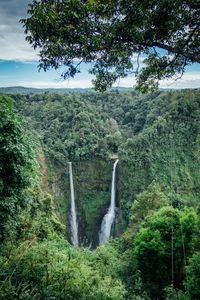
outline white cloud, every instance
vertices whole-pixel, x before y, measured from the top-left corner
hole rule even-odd
[[[114,87],[133,87],[136,83],[135,77],[134,76],[130,76],[126,78],[123,78],[117,81],[114,85]]]
[[[21,33],[20,30],[16,31],[16,28],[14,32],[10,27],[11,26],[8,26],[9,30],[2,30],[1,27],[3,27],[3,24],[0,28],[0,45],[1,45],[0,50],[0,59],[2,60],[23,61],[27,61],[38,60],[38,56],[36,51],[34,51],[32,47],[25,41],[25,37],[22,31]]]
[[[29,43],[25,40],[25,36],[23,26],[19,21],[21,18],[26,17],[26,11],[28,7],[29,0],[1,0],[0,13],[0,60],[4,60],[9,61],[7,60],[18,61],[27,61],[38,60],[37,52],[31,47]]]
[[[200,73],[198,72],[188,72],[183,75],[182,78],[177,80],[173,79],[169,79],[161,80],[160,83],[160,88],[178,89],[191,88],[200,88]],[[122,79],[121,79],[113,86],[129,87],[133,87],[136,83],[135,77],[134,76],[130,76],[130,77]]]
[[[166,80],[162,80],[160,83],[160,87],[163,88],[181,89],[188,88],[200,88],[200,73],[198,72],[188,72],[183,75],[181,79],[176,80],[172,79]]]
[[[27,87],[38,88],[89,88],[87,87],[91,88],[92,86],[92,84],[90,80],[79,80],[69,79],[71,80],[61,81],[35,81],[31,82],[27,81],[19,81],[19,83],[17,85]],[[17,84],[13,84],[10,86],[17,86],[15,85]]]

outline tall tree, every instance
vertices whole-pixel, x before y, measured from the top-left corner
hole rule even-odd
[[[36,169],[37,163],[36,162],[31,140],[26,133],[23,127],[22,118],[16,115],[13,105],[13,101],[11,98],[4,96],[0,96],[0,241],[4,240],[6,236],[7,236],[17,228],[17,218],[22,210],[22,209],[26,207],[28,199],[25,194],[26,187],[30,186],[37,168]]]
[[[145,225],[141,228],[134,241],[135,247],[133,251],[134,257],[137,267],[141,272],[142,279],[145,287],[152,299],[163,299],[163,288],[172,283],[175,289],[179,289],[183,288],[183,280],[185,276],[185,271],[184,269],[188,259],[193,253],[198,234],[197,221],[197,216],[192,209],[190,210],[180,211],[177,209],[172,209],[166,206],[153,214],[147,221]]]
[[[66,68],[63,74],[64,78],[72,76],[79,72],[81,62],[89,63],[93,62],[90,72],[96,75],[94,82],[95,88],[102,91],[109,87],[120,77],[125,77],[131,73],[136,73],[138,88],[144,92],[151,88],[157,87],[160,79],[171,77],[177,74],[183,74],[186,66],[195,62],[200,63],[200,0],[194,0],[147,0],[65,0],[34,0],[28,12],[31,17],[21,20],[24,25],[28,40],[34,48],[40,47],[40,62],[39,67],[47,70],[52,67],[56,69],[63,64]],[[144,61],[145,67],[139,68],[139,62],[142,55],[146,57]],[[133,57],[136,53],[137,58],[135,63]]]

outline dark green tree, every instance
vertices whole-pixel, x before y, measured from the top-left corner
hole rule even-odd
[[[137,195],[137,197],[132,206],[131,211],[130,223],[131,231],[137,231],[141,224],[144,220],[146,217],[151,215],[162,207],[168,205],[169,201],[169,200],[166,196],[161,190],[160,186],[154,181],[148,186],[146,190]]]
[[[146,225],[141,228],[135,239],[134,244],[135,245],[133,253],[137,267],[141,272],[142,279],[145,287],[151,299],[163,299],[163,289],[173,283],[174,288],[179,289],[183,288],[183,280],[185,276],[184,266],[188,258],[192,255],[197,237],[197,216],[193,210],[186,210],[182,212],[177,209],[172,209],[169,207],[164,207],[148,219]]]
[[[13,100],[6,96],[0,96],[0,240],[4,240],[10,233],[14,232],[17,226],[17,219],[21,211],[26,207],[28,199],[25,193],[26,188],[31,185],[37,172],[37,163],[35,159],[35,152],[33,149],[33,143],[27,134],[23,126],[22,118],[17,115],[13,106]]]
[[[25,27],[26,38],[34,48],[40,48],[40,62],[39,67],[47,70],[52,67],[56,69],[63,64],[66,68],[62,77],[72,77],[79,72],[81,62],[88,63],[94,62],[90,72],[96,75],[94,82],[95,88],[102,91],[111,86],[118,78],[127,76],[132,73],[136,73],[138,86],[144,93],[150,88],[155,88],[161,78],[167,78],[184,72],[186,65],[200,61],[200,41],[199,37],[200,29],[200,2],[196,0],[179,0],[175,1],[167,0],[154,1],[126,0],[39,0],[32,3],[28,12],[31,17],[21,20]],[[144,69],[139,67],[140,56],[146,57]],[[136,62],[133,62],[133,57],[136,53]]]
[[[187,280],[185,280],[185,286],[189,296],[189,299],[198,300],[200,297],[200,252],[196,252],[189,261],[189,265],[187,268]]]

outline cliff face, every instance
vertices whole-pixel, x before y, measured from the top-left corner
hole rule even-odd
[[[78,222],[79,240],[79,245],[95,247],[98,245],[98,234],[101,224],[101,222],[110,204],[113,161],[91,160],[93,161],[79,162],[72,163],[73,171],[73,177],[75,198]],[[71,233],[70,230],[70,186],[68,164],[65,169],[61,171],[57,170],[54,172],[54,176],[49,176],[49,191],[54,195],[55,203],[55,208],[59,217],[66,226],[66,236],[69,241]],[[119,209],[116,209],[116,220],[113,232],[114,236],[119,235],[122,231]],[[119,206],[118,199],[117,200],[117,206]]]
[[[93,161],[74,163],[73,166],[73,172],[75,195],[77,207],[77,211],[79,228],[80,244],[86,245],[90,245],[94,246],[98,244],[98,231],[100,227],[101,221],[109,205],[110,199],[110,191],[112,170],[112,166],[110,163],[99,160],[93,160]]]

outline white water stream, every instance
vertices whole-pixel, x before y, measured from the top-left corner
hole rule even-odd
[[[119,160],[117,159],[114,164],[113,166],[112,179],[111,198],[110,205],[108,210],[106,214],[103,218],[101,225],[101,228],[99,234],[99,245],[101,245],[103,244],[110,238],[112,225],[115,217],[115,203],[116,189],[115,184],[116,186],[115,180],[116,182],[116,167],[118,163]]]
[[[73,163],[69,162],[69,173],[70,181],[71,199],[71,213],[70,217],[71,233],[71,241],[73,246],[78,246],[78,227],[76,211],[75,201],[74,192],[73,178],[72,169],[72,164]]]

